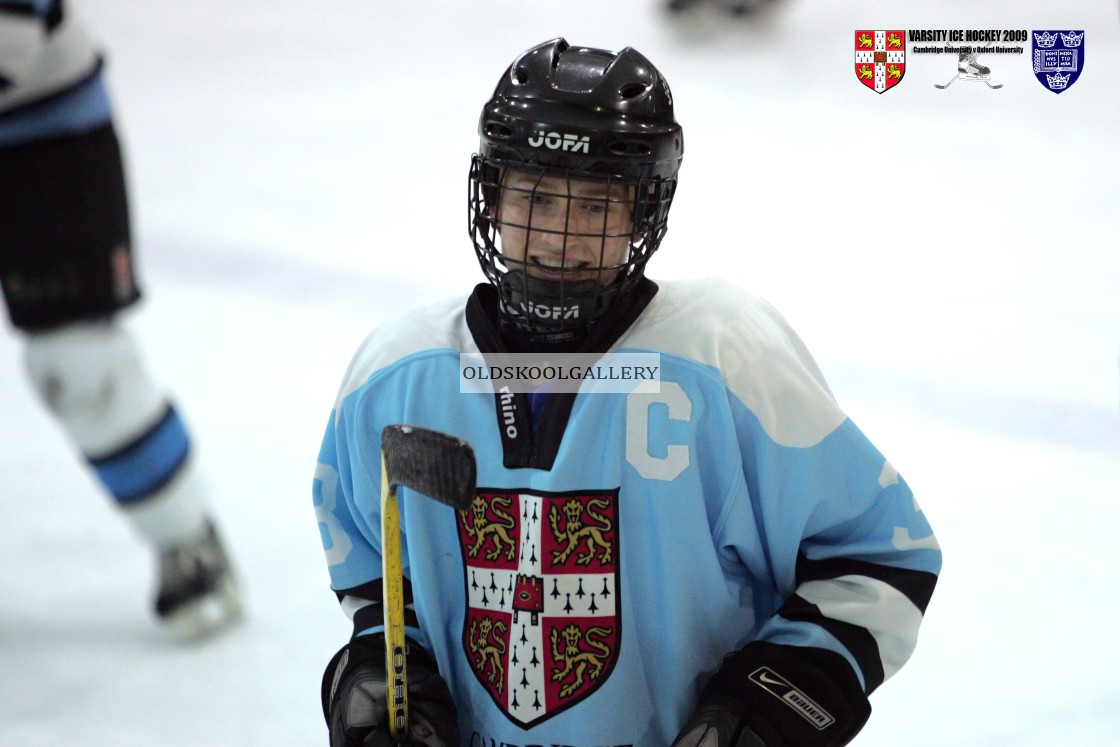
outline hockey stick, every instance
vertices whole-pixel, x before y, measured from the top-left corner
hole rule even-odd
[[[934,84],[934,87],[938,89],[943,89],[947,88],[960,77],[958,76],[952,79],[945,85]],[[982,79],[978,79],[985,83],[989,88],[996,89],[1002,88],[1004,84],[1000,84],[992,85],[988,80]]]
[[[381,457],[382,481],[381,500],[384,616],[387,662],[393,675],[388,690],[390,735],[400,742],[406,739],[409,727],[408,712],[403,577],[399,510],[397,488],[404,487],[459,510],[467,508],[474,496],[477,469],[472,447],[467,442],[444,433],[415,426],[398,424],[385,427],[382,432]]]

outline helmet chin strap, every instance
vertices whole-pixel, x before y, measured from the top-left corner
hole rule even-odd
[[[535,278],[522,271],[509,271],[500,280],[501,315],[523,334],[539,343],[564,343],[583,337],[591,326],[615,300],[620,288],[617,283],[607,288],[596,280],[568,281],[564,282]]]

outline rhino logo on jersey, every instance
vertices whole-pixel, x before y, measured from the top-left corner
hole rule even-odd
[[[467,609],[462,636],[463,650],[476,676],[509,719],[525,729],[538,724],[586,698],[607,680],[617,659],[621,633],[618,572],[618,489],[556,493],[529,490],[501,491],[480,489],[470,507],[459,513],[458,528],[465,571]]]

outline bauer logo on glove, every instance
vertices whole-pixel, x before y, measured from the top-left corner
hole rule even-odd
[[[783,701],[817,728],[823,730],[836,721],[832,716],[801,691],[771,669],[767,667],[761,667],[750,674],[751,680],[768,692]]]

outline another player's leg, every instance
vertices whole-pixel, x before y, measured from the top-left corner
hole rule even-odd
[[[735,15],[743,15],[753,13],[761,10],[774,4],[775,0],[720,0],[720,4]]]
[[[144,370],[134,340],[117,322],[115,313],[137,301],[129,242],[128,212],[119,147],[111,124],[82,133],[0,147],[0,171],[6,175],[0,190],[0,278],[12,323],[27,335],[26,362],[33,386],[138,534],[154,547],[160,567],[156,611],[160,620],[185,637],[204,636],[239,618],[242,610],[229,560],[216,535],[207,499],[192,457],[191,440],[177,411]]]
[[[759,10],[766,6],[772,5],[777,0],[714,0],[713,4],[723,8],[735,15],[745,15]],[[705,2],[705,0],[667,0],[665,7],[670,11],[683,11],[695,5]]]
[[[157,389],[143,369],[136,346],[127,331],[110,319],[70,323],[50,330],[28,334],[25,359],[32,383],[48,409],[54,414],[92,470],[139,536],[153,547],[158,557],[159,579],[155,607],[158,618],[184,637],[201,637],[240,617],[240,604],[230,562],[215,533],[206,496],[192,456],[191,439],[177,410]]]

